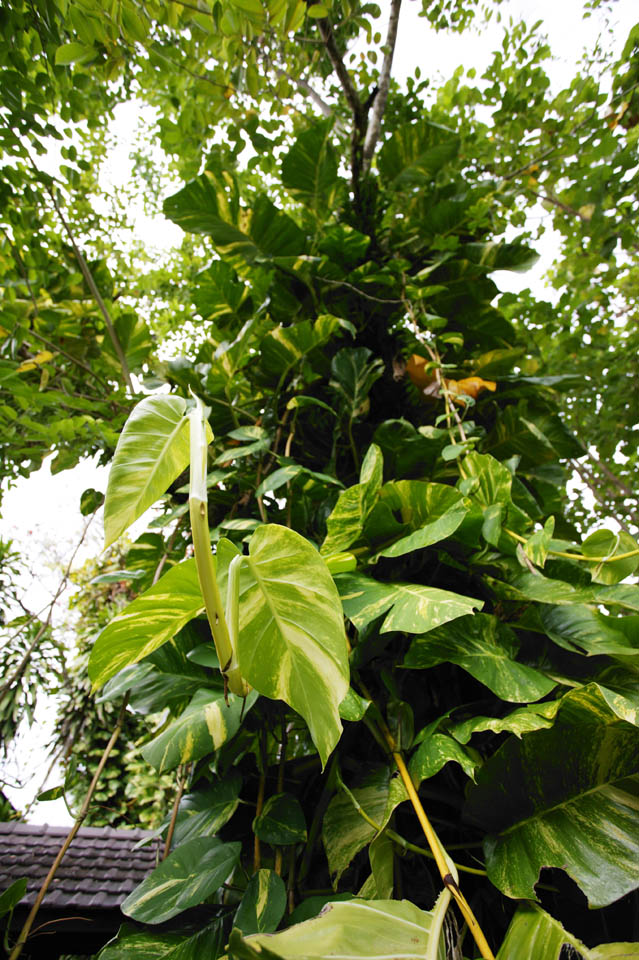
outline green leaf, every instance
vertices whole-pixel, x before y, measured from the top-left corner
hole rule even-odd
[[[560,700],[527,705],[523,708],[519,708],[500,718],[479,716],[462,721],[449,726],[449,733],[462,744],[468,743],[474,733],[488,731],[495,733],[510,732],[518,737],[536,730],[552,727]]]
[[[502,531],[502,524],[504,517],[504,506],[500,503],[495,503],[485,508],[483,512],[482,535],[486,542],[494,546],[498,546]]]
[[[27,878],[20,878],[9,884],[11,885],[0,894],[0,918],[4,916],[12,910],[26,894],[27,884]]]
[[[459,149],[459,141],[450,130],[424,120],[416,123],[412,122],[400,126],[383,146],[379,154],[378,162],[379,172],[386,182],[396,187],[409,188],[430,182],[438,171],[455,157]]]
[[[523,547],[525,554],[531,561],[535,565],[543,568],[551,542],[554,531],[555,522],[554,517],[550,517],[546,521],[542,530],[539,530],[529,537]]]
[[[290,960],[302,960],[306,958],[347,957],[351,960],[386,960],[390,957],[400,957],[404,960],[424,960],[425,956],[438,960],[445,959],[444,937],[441,933],[441,921],[433,910],[431,914],[421,910],[408,901],[376,900],[352,900],[347,902],[334,902],[327,905],[320,916],[271,935],[259,934],[245,939],[234,929],[229,941],[229,956],[238,960],[259,960],[268,951],[268,958],[275,956]]]
[[[261,375],[271,379],[277,383],[283,383],[288,373],[312,351],[326,343],[335,332],[340,329],[341,324],[338,318],[323,314],[313,322],[306,320],[285,326],[280,324],[264,337],[260,345]]]
[[[111,544],[167,490],[170,485],[189,464],[189,435],[188,420],[184,416],[186,405],[184,398],[169,396],[151,396],[143,399],[133,410],[120,436],[109,474],[104,511],[105,547]]]
[[[44,802],[57,799],[61,797],[64,797],[65,789],[64,785],[62,784],[39,793],[36,798],[38,802]]]
[[[618,534],[606,529],[601,529],[588,536],[581,545],[581,550],[586,556],[602,557],[606,558],[639,550],[637,542],[628,534],[620,530]],[[639,552],[637,555],[618,560],[598,561],[587,565],[594,582],[608,585],[617,583],[634,573],[639,565]]]
[[[512,474],[506,467],[492,456],[473,451],[466,456],[460,468],[462,476],[462,483],[472,478],[476,481],[469,496],[483,507],[488,507],[494,504],[500,504],[507,506],[511,501]]]
[[[331,800],[323,820],[322,835],[330,872],[335,886],[339,883],[340,878],[358,852],[368,845],[375,836],[377,832],[358,811],[351,798],[347,793],[340,791]],[[370,777],[361,787],[355,788],[351,791],[353,797],[373,821],[382,827],[389,794],[389,778],[387,768],[382,768]]]
[[[409,771],[416,786],[435,775],[449,762],[455,762],[460,765],[468,777],[474,780],[476,770],[481,762],[478,757],[474,756],[450,736],[440,732],[436,732],[424,739],[412,756],[409,765]]]
[[[105,496],[102,492],[92,488],[88,488],[82,492],[80,503],[80,511],[83,516],[88,516],[96,511],[104,502]]]
[[[230,820],[237,808],[242,781],[238,774],[230,774],[184,796],[180,802],[174,835],[173,844],[176,847],[197,837],[214,835]]]
[[[338,163],[337,153],[330,140],[331,122],[316,122],[311,128],[300,134],[282,161],[282,183],[292,196],[323,218],[326,210],[334,207],[336,194],[341,182],[337,179]],[[308,15],[313,16],[309,8]]]
[[[228,707],[223,693],[203,689],[198,691],[182,714],[159,735],[142,748],[141,752],[144,759],[153,766],[160,774],[193,760],[197,760],[217,749],[234,736],[239,728],[241,718],[250,708],[257,698],[257,693],[253,690],[246,699],[228,693]]]
[[[140,660],[169,640],[187,623],[203,611],[204,606],[201,594],[195,561],[190,559],[171,568],[156,584],[136,599],[100,633],[91,652],[88,669],[94,690],[100,687],[123,668]]]
[[[386,830],[382,830],[371,842],[369,846],[369,857],[371,872],[373,895],[370,899],[392,899],[394,887],[394,845]]]
[[[260,869],[250,879],[235,916],[234,921],[235,926],[245,935],[257,933],[271,933],[276,929],[285,912],[287,899],[286,890],[283,880],[275,871],[268,869]]]
[[[635,617],[630,618],[630,623],[626,623],[628,617],[618,618],[606,616],[586,605],[576,604],[572,605],[543,605],[539,609],[542,624],[548,635],[554,642],[568,650],[590,656],[603,654],[616,655],[639,655],[639,637],[636,631],[639,618]],[[624,627],[632,626],[632,630],[624,632]]]
[[[340,716],[344,719],[354,722],[361,720],[366,713],[370,705],[370,701],[360,696],[350,686],[345,698],[340,705]]]
[[[639,677],[636,672],[629,670],[626,665],[612,664],[597,674],[593,681],[610,708],[618,717],[634,725],[639,727]]]
[[[145,574],[143,570],[132,570],[123,569],[119,570],[112,570],[95,577],[90,581],[91,585],[118,583],[125,581],[137,580],[143,578]]]
[[[503,241],[496,241],[473,242],[464,244],[463,253],[471,262],[481,265],[489,272],[497,270],[512,270],[518,272],[527,272],[539,259],[539,254],[525,244],[520,242],[510,243]]]
[[[160,923],[173,917],[185,910],[202,902],[218,889],[238,863],[241,849],[241,843],[224,843],[215,837],[205,837],[192,840],[173,851],[124,901],[121,906],[122,912],[138,922],[153,924]]]
[[[368,395],[374,383],[382,376],[384,368],[383,361],[379,358],[369,361],[372,353],[368,348],[361,347],[357,348],[344,348],[334,355],[331,365],[331,378],[330,385],[342,399],[347,414],[350,420],[365,415],[368,411]]]
[[[639,822],[636,815],[639,798],[639,730],[620,719],[611,711],[595,685],[573,690],[563,698],[553,727],[508,740],[482,767],[475,787],[470,788],[465,817],[490,833],[484,844],[489,879],[506,895],[516,898],[535,899],[534,887],[544,866],[564,869],[584,892],[591,906],[605,906],[637,888],[636,851],[639,844]]]
[[[88,62],[96,57],[97,53],[96,48],[77,42],[70,42],[58,47],[55,54],[55,64],[59,66],[64,66],[76,63],[82,64]]]
[[[512,920],[497,956],[497,960],[522,960],[522,958],[538,958],[542,960],[560,960],[568,954],[562,949],[567,945],[573,948],[572,956],[578,955],[584,960],[636,960],[639,956],[639,944],[623,943],[611,943],[592,948],[588,948],[577,938],[567,932],[559,922],[536,905],[527,903],[520,905]]]
[[[385,484],[381,492],[381,502],[387,505],[393,512],[401,514],[401,519],[413,532],[380,551],[380,556],[387,557],[401,556],[412,551],[424,548],[447,538],[452,535],[461,523],[469,509],[469,504],[456,489],[442,484],[430,483],[413,480]]]
[[[401,583],[383,583],[359,574],[345,574],[335,577],[345,614],[359,630],[388,611],[380,632],[403,631],[410,633],[419,633],[431,630],[439,625],[471,613],[483,606],[482,601],[451,592],[416,584]]]
[[[522,573],[510,585],[490,578],[485,578],[500,597],[518,602],[525,600],[532,600],[542,603],[562,605],[571,604],[603,604],[607,606],[617,606],[639,613],[639,586],[632,584],[617,584],[609,586],[576,587],[565,581],[552,579],[539,574]]]
[[[267,697],[283,700],[304,717],[324,765],[340,737],[342,728],[339,716],[339,705],[347,694],[349,673],[346,639],[338,594],[328,569],[317,551],[301,536],[288,528],[272,524],[263,524],[253,535],[249,543],[249,556],[242,566],[240,577],[238,658],[242,675],[254,688]],[[220,588],[224,591],[223,578],[236,549],[227,541],[219,541],[218,556],[220,564],[224,561],[224,573],[220,568]]]
[[[164,214],[187,232],[209,234],[219,250],[233,266],[241,266],[244,261],[252,263],[259,258],[267,259],[271,256],[294,256],[304,252],[305,240],[304,235],[293,219],[279,209],[262,193],[251,199],[251,207],[240,211],[237,185],[227,170],[222,174],[209,169],[164,201]]]
[[[356,541],[363,531],[365,522],[375,504],[382,483],[383,469],[383,457],[377,444],[371,444],[363,461],[360,472],[360,482],[341,493],[333,510],[327,520],[327,535],[321,548],[322,555],[329,555],[343,551]]]
[[[141,931],[135,927],[126,924],[120,928],[117,937],[108,943],[99,954],[99,960],[199,960],[203,957],[213,958],[221,955],[224,945],[224,932],[221,922],[215,922],[194,934],[181,935],[165,931],[158,933],[150,931]]]
[[[531,667],[518,663],[515,658],[519,644],[515,634],[494,616],[478,613],[455,621],[414,639],[403,663],[404,667],[426,669],[443,662],[455,663],[493,691],[503,700],[514,702],[527,702],[539,699],[550,692],[556,683]]]
[[[297,798],[291,794],[285,793],[280,793],[271,796],[266,802],[260,815],[253,820],[253,832],[263,841],[273,845],[288,845],[306,841],[307,835],[306,825],[303,811]]]

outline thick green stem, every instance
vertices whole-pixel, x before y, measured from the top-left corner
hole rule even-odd
[[[221,669],[224,674],[232,661],[232,650],[218,585],[211,550],[207,503],[191,496],[189,506],[193,545],[200,586]]]
[[[207,423],[204,405],[196,398],[197,403],[190,416],[190,487],[189,508],[194,552],[201,590],[222,673],[228,683],[229,691],[244,698],[248,692],[248,687],[241,677],[236,663],[221,598],[211,549],[206,486],[207,437],[206,432]]]

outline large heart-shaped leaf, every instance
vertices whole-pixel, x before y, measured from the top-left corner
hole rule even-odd
[[[299,534],[283,526],[265,523],[254,533],[249,544],[249,555],[242,565],[239,589],[239,623],[238,656],[242,676],[260,693],[270,698],[284,700],[305,719],[324,764],[342,733],[338,706],[347,694],[349,674],[347,645],[339,597],[328,569],[317,551]],[[224,596],[228,564],[238,550],[228,541],[222,540],[218,546],[218,562],[220,566],[220,587]]]
[[[519,644],[515,634],[494,616],[480,613],[462,618],[414,639],[402,666],[422,669],[429,668],[443,662],[455,663],[488,687],[503,700],[513,702],[527,702],[537,700],[551,691],[556,684],[540,672],[515,660]]]
[[[192,840],[173,851],[124,901],[121,906],[122,912],[138,922],[156,924],[167,920],[181,912],[204,901],[227,879],[239,860],[241,846],[240,842],[224,843],[217,838],[206,837]]]
[[[160,773],[201,757],[217,749],[237,732],[242,715],[251,707],[257,697],[257,692],[251,692],[245,700],[233,694],[227,694],[228,706],[223,693],[200,689],[194,696],[190,704],[178,718],[142,749],[142,756]]]
[[[348,902],[334,902],[327,905],[319,916],[272,935],[260,934],[243,939],[238,931],[234,929],[229,942],[229,956],[238,960],[258,960],[266,953],[288,960],[334,957],[348,958],[352,960],[387,960],[392,957],[407,960],[445,960],[444,938],[442,934],[443,910],[423,911],[407,901],[379,900],[352,900]]]
[[[175,847],[196,837],[215,835],[230,819],[237,808],[242,781],[239,775],[230,774],[224,778],[184,796],[179,806],[173,841]]]
[[[443,484],[429,483],[414,480],[390,483],[385,485],[381,493],[381,501],[395,513],[399,511],[403,523],[407,524],[413,532],[380,551],[380,555],[386,557],[396,557],[441,541],[452,535],[462,522],[469,509],[469,504],[456,489]]]
[[[606,616],[586,605],[576,604],[572,605],[545,605],[540,608],[540,617],[548,636],[557,644],[572,652],[583,653],[587,655],[639,655],[638,617],[616,618]]]
[[[117,937],[106,945],[99,955],[99,960],[199,960],[203,957],[216,957],[221,954],[224,943],[223,927],[221,921],[216,921],[194,934],[183,935],[167,932],[142,931],[132,925],[126,924],[119,930]]]
[[[534,887],[544,866],[564,869],[585,892],[591,906],[605,906],[638,887],[637,854],[639,847],[639,775],[639,730],[613,714],[595,684],[572,691],[563,698],[553,728],[510,739],[484,765],[468,795],[466,817],[490,833],[484,844],[488,874],[492,882],[509,897],[535,899]]]
[[[332,209],[339,184],[337,176],[338,164],[338,156],[330,140],[331,122],[316,122],[311,128],[301,133],[282,161],[282,182],[293,197],[301,202],[315,213],[323,216],[326,209]]]
[[[170,485],[189,464],[189,434],[188,421],[184,416],[186,405],[184,398],[172,396],[153,396],[144,398],[133,410],[124,427],[119,439],[109,475],[104,510],[105,548],[111,544],[167,490]]]
[[[412,187],[425,184],[432,180],[439,169],[455,157],[459,149],[459,140],[449,130],[428,121],[424,120],[416,123],[406,123],[399,127],[381,149],[378,161],[380,171],[386,183],[392,182],[396,187]]]
[[[504,940],[497,956],[497,960],[522,960],[522,958],[538,958],[542,960],[559,960],[568,954],[562,953],[564,946],[571,946],[574,952],[571,956],[577,954],[584,960],[636,960],[639,956],[639,943],[608,943],[593,948],[589,948],[566,930],[560,923],[540,908],[533,904],[524,904],[519,907],[511,922]]]
[[[212,237],[217,248],[224,253],[232,266],[241,265],[243,261],[252,262],[258,257],[295,255],[304,252],[304,235],[293,219],[279,209],[263,194],[258,194],[252,201],[250,210],[240,210],[236,182],[225,169],[224,174],[207,169],[203,174],[164,201],[164,214],[187,232],[207,234]]]
[[[307,839],[307,832],[305,818],[300,802],[293,794],[285,793],[281,793],[270,796],[262,811],[253,822],[253,831],[258,838],[273,845],[288,845],[303,842]]]
[[[464,616],[483,606],[482,601],[451,592],[416,584],[400,583],[383,583],[359,574],[343,574],[335,578],[340,593],[345,614],[359,630],[389,610],[380,632],[401,631],[412,633],[425,632],[451,620]]]
[[[191,559],[172,567],[156,584],[136,599],[104,629],[95,642],[89,661],[88,670],[94,689],[99,687],[125,667],[142,659],[174,636],[188,622],[204,610],[195,561]]]

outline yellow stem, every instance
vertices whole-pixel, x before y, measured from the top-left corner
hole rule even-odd
[[[440,842],[428,819],[403,758],[399,752],[393,749],[392,754],[407,792],[424,833],[433,853],[443,881],[452,894],[473,936],[482,956],[486,960],[495,960],[494,956],[478,923],[469,905],[456,882],[450,873]]]
[[[554,556],[580,561],[597,563],[614,562],[636,556],[639,556],[639,549],[632,550],[624,553],[616,554],[604,557],[596,556],[592,556],[549,549],[547,552]],[[509,529],[504,527],[503,530],[512,538],[521,543],[527,543],[526,538]]]
[[[484,960],[496,960],[480,927],[469,905],[450,871],[444,850],[427,816],[407,767],[388,726],[380,714],[378,718],[379,730],[394,760],[405,788],[408,794],[440,873],[443,882],[454,898],[463,916]],[[366,698],[375,702],[364,684],[360,682],[360,687]]]

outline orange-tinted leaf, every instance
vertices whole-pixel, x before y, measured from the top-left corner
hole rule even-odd
[[[45,350],[37,354],[32,358],[23,362],[17,369],[16,373],[20,373],[35,369],[36,367],[48,362],[52,359],[54,355],[51,351]]]
[[[413,354],[408,360],[406,364],[406,371],[412,383],[419,389],[423,389],[430,385],[435,379],[434,375],[431,370],[426,371],[427,365],[431,362],[426,358],[419,355]]]
[[[453,397],[464,395],[476,399],[479,393],[483,390],[496,391],[496,382],[492,381],[487,381],[480,377],[469,377],[458,381],[454,380],[446,380],[446,385],[449,392]]]

